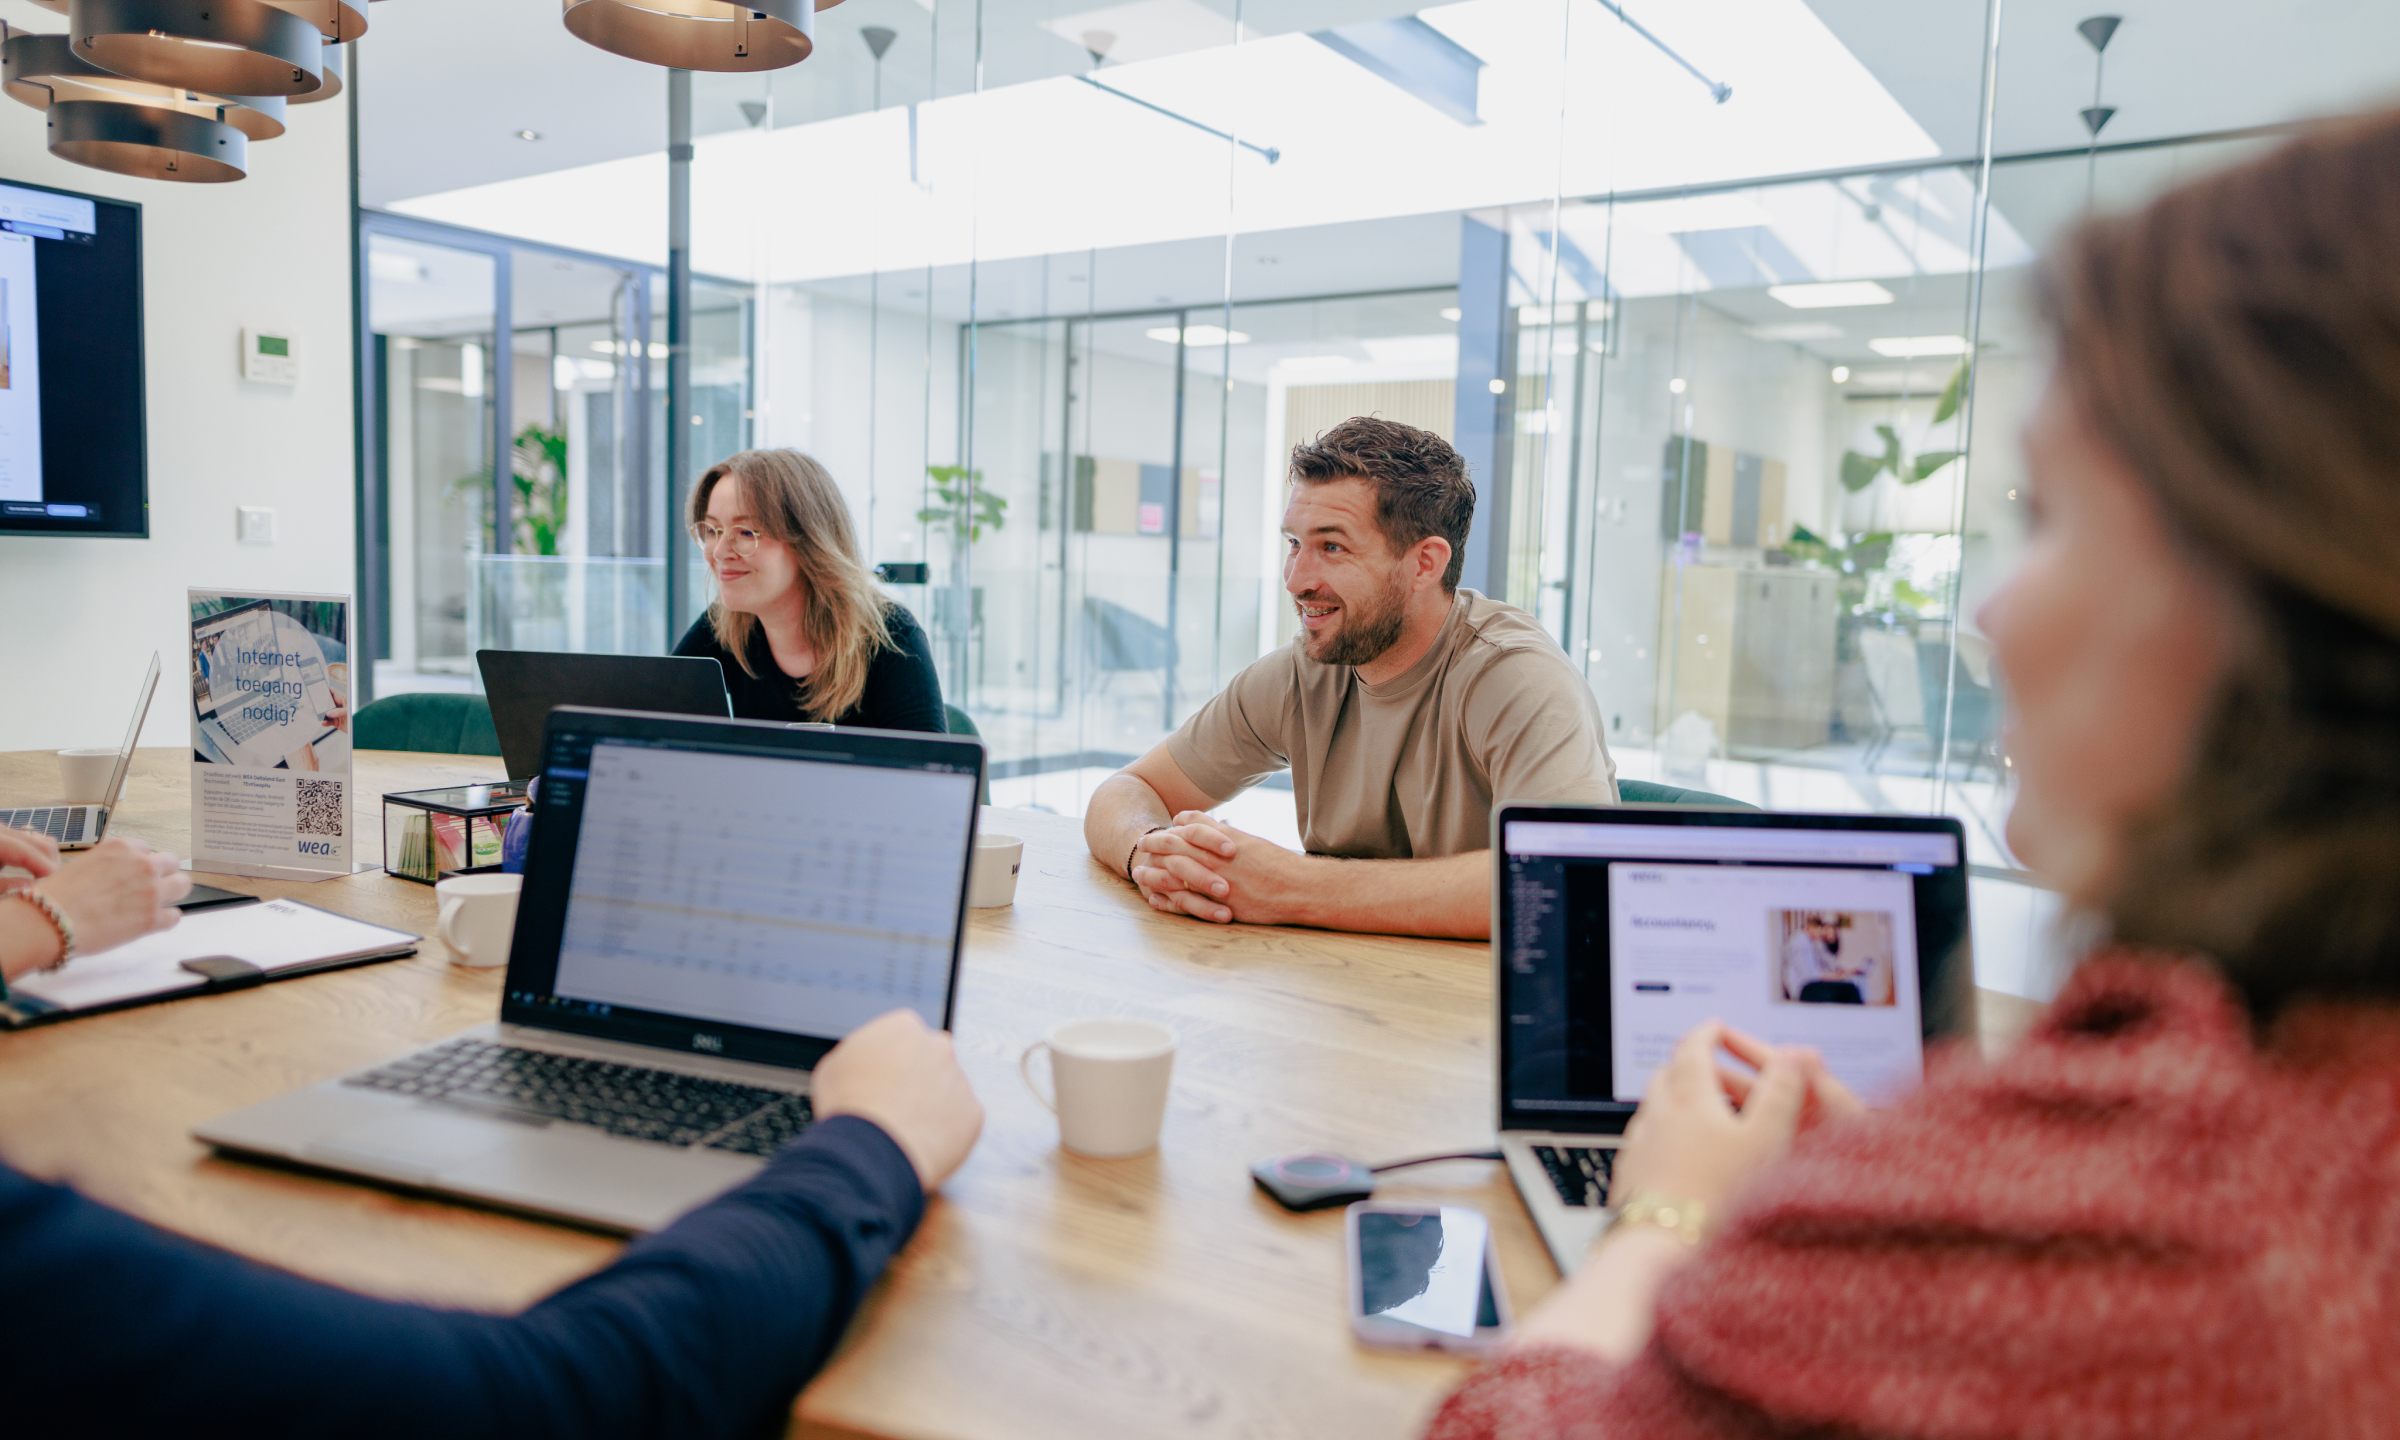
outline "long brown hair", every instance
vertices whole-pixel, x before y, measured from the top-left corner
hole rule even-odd
[[[875,653],[893,645],[885,603],[861,558],[847,506],[829,472],[816,459],[791,449],[743,451],[711,467],[692,489],[689,511],[691,525],[703,521],[717,482],[731,475],[742,481],[747,511],[763,536],[790,546],[798,561],[798,578],[807,596],[802,627],[817,660],[813,673],[799,682],[798,698],[803,711],[821,722],[833,720],[857,706]],[[753,614],[728,610],[720,598],[707,613],[714,635],[750,676],[757,676],[748,648],[758,622]]]
[[[2242,614],[2235,658],[2179,791],[2136,828],[2109,913],[2118,938],[2209,955],[2264,1019],[2300,995],[2400,996],[2400,110],[2319,127],[2263,157],[2170,192],[2138,212],[2085,225],[2046,273],[2045,296],[2059,333],[2058,379],[2093,433],[2141,478],[2194,558],[2228,584]]]

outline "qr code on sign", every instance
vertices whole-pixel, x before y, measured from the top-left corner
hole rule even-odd
[[[297,833],[306,835],[343,836],[344,785],[338,780],[303,780],[296,780]]]

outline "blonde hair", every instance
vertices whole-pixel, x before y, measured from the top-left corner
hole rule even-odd
[[[730,475],[743,481],[749,516],[762,536],[788,545],[796,556],[799,582],[806,589],[803,630],[817,660],[813,673],[799,682],[798,699],[804,713],[819,721],[831,721],[858,705],[875,653],[894,646],[884,601],[860,556],[848,508],[829,472],[816,459],[791,449],[747,450],[713,465],[692,488],[689,511],[691,525],[703,522],[716,484]],[[718,641],[752,677],[757,675],[747,647],[758,623],[754,614],[728,610],[721,598],[711,603],[707,618]]]

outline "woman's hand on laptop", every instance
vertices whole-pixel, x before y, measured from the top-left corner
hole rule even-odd
[[[14,866],[30,872],[29,876],[0,876],[0,897],[54,874],[59,866],[60,856],[55,842],[43,834],[0,826],[0,870]]]
[[[958,1065],[949,1033],[929,1029],[914,1011],[892,1010],[853,1031],[819,1062],[812,1075],[812,1109],[819,1120],[845,1113],[869,1120],[884,1130],[909,1158],[926,1192],[938,1188],[965,1160],[979,1135],[985,1113]]]
[[[1746,1180],[1786,1151],[1798,1131],[1823,1064],[1809,1051],[1770,1047],[1713,1020],[1696,1027],[1680,1041],[1668,1062],[1652,1077],[1615,1164],[1612,1200],[1619,1202],[1638,1194],[1699,1202],[1713,1220]],[[1756,1076],[1744,1077],[1720,1064],[1719,1051],[1727,1051],[1756,1066]]]

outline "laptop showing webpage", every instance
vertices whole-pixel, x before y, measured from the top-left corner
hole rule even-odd
[[[813,1123],[809,1070],[851,1029],[895,1007],[947,1029],[955,1004],[968,872],[985,752],[975,740],[868,730],[803,731],[772,724],[560,707],[546,721],[539,799],[497,1022],[208,1123],[194,1133],[219,1146],[623,1230],[649,1230],[747,1178],[778,1147]]]
[[[1872,1104],[1892,1102],[1920,1084],[1928,1042],[1972,1030],[1972,964],[1962,829],[1949,817],[1823,815],[1696,809],[1508,807],[1495,817],[1499,874],[1495,936],[1499,1014],[1499,1127],[1512,1169],[1554,1251],[1577,1255],[1601,1226],[1612,1149],[1655,1074],[1684,1034],[1712,1017],[1772,1044],[1814,1046],[1834,1074]]]

